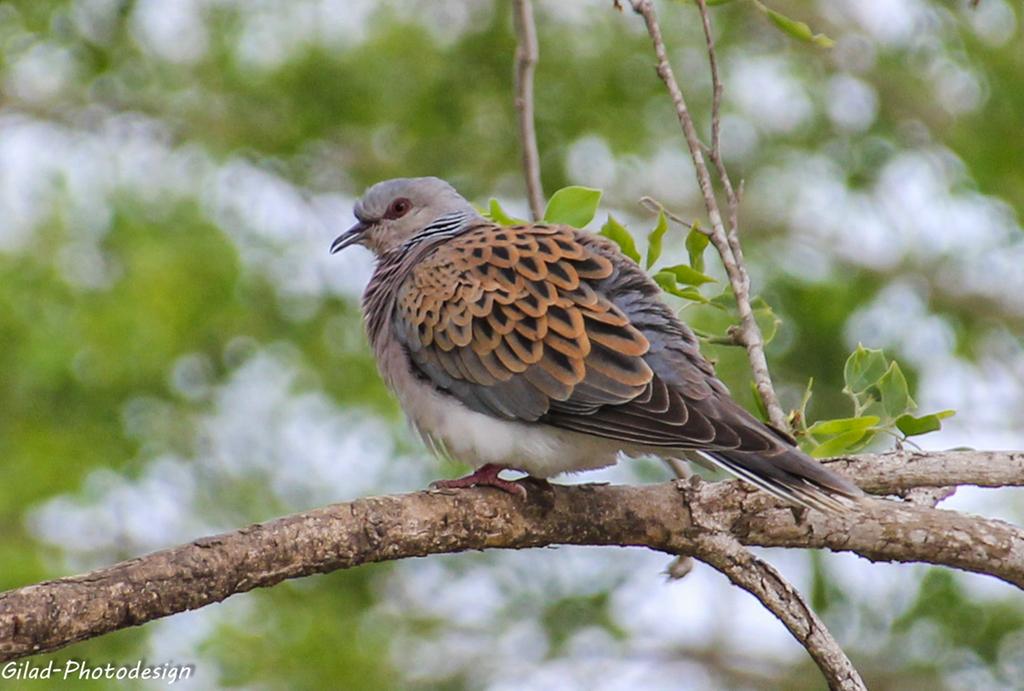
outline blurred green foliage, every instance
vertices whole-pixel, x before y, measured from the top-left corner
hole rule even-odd
[[[207,47],[191,58],[175,60],[141,28],[154,3],[19,0],[0,4],[0,172],[6,206],[41,208],[25,242],[14,242],[18,213],[0,220],[0,559],[0,589],[15,587],[133,554],[127,546],[99,555],[46,543],[32,526],[33,511],[53,497],[68,496],[74,506],[93,500],[105,470],[136,480],[163,454],[194,458],[207,448],[200,419],[215,406],[209,396],[192,397],[175,382],[175,370],[188,355],[209,363],[212,387],[227,382],[240,367],[239,343],[293,348],[305,369],[295,391],[323,390],[339,408],[367,410],[389,421],[399,420],[360,334],[357,300],[341,289],[297,297],[282,289],[279,276],[246,256],[239,238],[218,221],[214,175],[185,181],[177,197],[156,184],[161,158],[102,189],[108,218],[101,233],[90,231],[69,168],[35,169],[63,156],[90,178],[115,177],[130,144],[97,135],[120,114],[158,122],[157,144],[173,152],[199,151],[212,168],[241,160],[312,195],[358,192],[383,177],[440,174],[477,202],[496,196],[509,208],[522,196],[511,84],[515,41],[507,2],[465,3],[466,24],[425,21],[431,4],[395,1],[371,9],[362,25],[352,5],[353,24],[336,38],[283,12],[287,3],[195,3]],[[781,161],[819,156],[836,164],[849,190],[867,190],[899,151],[945,146],[965,168],[956,189],[998,197],[1016,220],[1024,207],[1024,140],[1019,136],[1024,59],[1019,28],[1002,44],[980,39],[958,3],[932,2],[934,40],[929,46],[868,39],[869,31],[833,9],[792,2],[771,3],[767,18],[749,3],[734,2],[713,8],[720,61],[782,59],[791,78],[807,86],[813,114],[794,128],[753,128],[755,146],[730,162],[736,177],[774,185]],[[675,189],[665,175],[687,176],[687,168],[658,166],[659,154],[683,151],[672,107],[654,73],[648,41],[633,17],[597,3],[574,12],[542,2],[537,9],[542,57],[536,75],[537,122],[545,190],[570,189],[548,205],[550,218],[585,225],[594,218],[600,196],[568,161],[582,138],[597,138],[625,168],[600,201],[611,210],[600,230],[649,267],[665,290],[688,301],[682,316],[707,340],[705,350],[738,398],[754,409],[744,352],[723,343],[733,316],[704,234],[644,216],[629,183]],[[908,418],[921,373],[899,352],[900,369],[867,349],[843,377],[851,346],[843,333],[852,317],[898,280],[924,286],[926,308],[951,326],[956,356],[979,359],[991,334],[1024,326],[1019,314],[996,300],[969,295],[946,279],[948,265],[909,255],[873,267],[837,257],[822,271],[802,275],[780,265],[790,231],[784,218],[743,216],[744,245],[760,297],[758,321],[773,333],[768,355],[785,404],[800,411],[805,433],[830,452],[862,446],[881,427],[908,435],[932,428],[944,414]],[[218,623],[194,648],[216,684],[268,688],[380,688],[414,685],[391,649],[393,632],[366,615],[383,599],[379,586],[392,570],[378,565],[241,596],[245,610]],[[868,639],[885,639],[894,650],[924,622],[934,624],[946,649],[969,649],[988,678],[1013,683],[998,666],[998,652],[1024,628],[1020,602],[976,596],[948,572],[924,571],[913,600],[890,625],[843,596],[820,556],[812,556],[813,598],[829,622],[860,621],[866,633],[852,638],[851,653],[873,688],[940,687],[954,670],[942,659],[909,661],[872,654]],[[247,482],[207,483],[197,523],[229,528],[295,509],[255,474]],[[710,98],[700,30],[692,5],[661,3],[665,33],[695,117],[706,126]],[[609,614],[610,589],[545,603],[540,620],[557,658],[577,631],[596,626],[618,639],[625,635]],[[828,79],[853,73],[877,94],[877,116],[862,130],[839,131],[824,115]],[[984,92],[975,107],[952,112],[935,97],[936,72],[923,68],[936,53],[953,69],[973,68]],[[147,654],[151,626],[80,643],[52,657],[120,661]],[[48,124],[82,149],[10,154],[16,126],[26,121]],[[240,48],[254,13],[280,10],[274,44],[255,36],[255,62]],[[766,687],[811,688],[819,677],[800,662],[764,682]],[[128,409],[138,400],[159,402],[157,431],[133,432]],[[702,209],[681,181],[669,207],[700,224]],[[88,263],[90,241],[103,267],[99,281],[79,280],[69,267]],[[451,677],[427,684],[441,689],[480,685],[454,668]],[[273,262],[298,239],[285,236],[260,250]],[[64,56],[31,72],[33,50]],[[497,220],[514,220],[495,199],[488,211]],[[733,112],[737,86],[727,82],[726,113]],[[329,232],[316,227],[318,250],[326,253]],[[815,397],[799,405],[809,377],[815,381]],[[1017,27],[1024,19],[1019,7],[1004,3]],[[657,478],[657,467],[640,464],[640,476]],[[722,133],[727,143],[743,137],[741,128]],[[823,51],[821,34],[836,40],[836,48]],[[17,187],[34,175],[40,187]]]

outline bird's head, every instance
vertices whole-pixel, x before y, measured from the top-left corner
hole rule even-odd
[[[335,239],[331,246],[331,253],[335,253],[353,244],[360,244],[370,249],[378,256],[400,245],[439,219],[450,214],[464,213],[468,216],[476,216],[476,211],[448,182],[435,177],[399,178],[379,182],[368,189],[355,205],[354,212],[357,223]]]

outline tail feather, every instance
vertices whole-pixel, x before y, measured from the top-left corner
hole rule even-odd
[[[699,451],[698,453],[713,464],[785,501],[830,513],[842,513],[852,508],[865,493],[849,480],[829,470],[797,448],[791,448],[780,454],[768,457],[749,452],[735,451]]]

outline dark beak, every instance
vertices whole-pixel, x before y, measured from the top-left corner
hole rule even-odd
[[[354,225],[336,238],[332,243],[330,249],[330,253],[334,254],[350,246],[359,242],[370,226],[364,222],[360,221]]]

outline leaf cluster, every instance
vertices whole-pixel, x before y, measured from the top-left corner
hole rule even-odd
[[[826,457],[859,451],[867,446],[880,434],[892,436],[900,443],[912,436],[921,435],[941,429],[941,421],[955,414],[951,409],[918,416],[911,414],[918,408],[910,393],[908,382],[899,364],[889,360],[881,349],[871,349],[859,344],[844,364],[844,393],[850,398],[854,413],[848,417],[817,421],[808,427],[806,409],[811,396],[813,380],[809,383],[802,400],[800,409],[791,414],[791,423],[801,443],[815,457]]]

